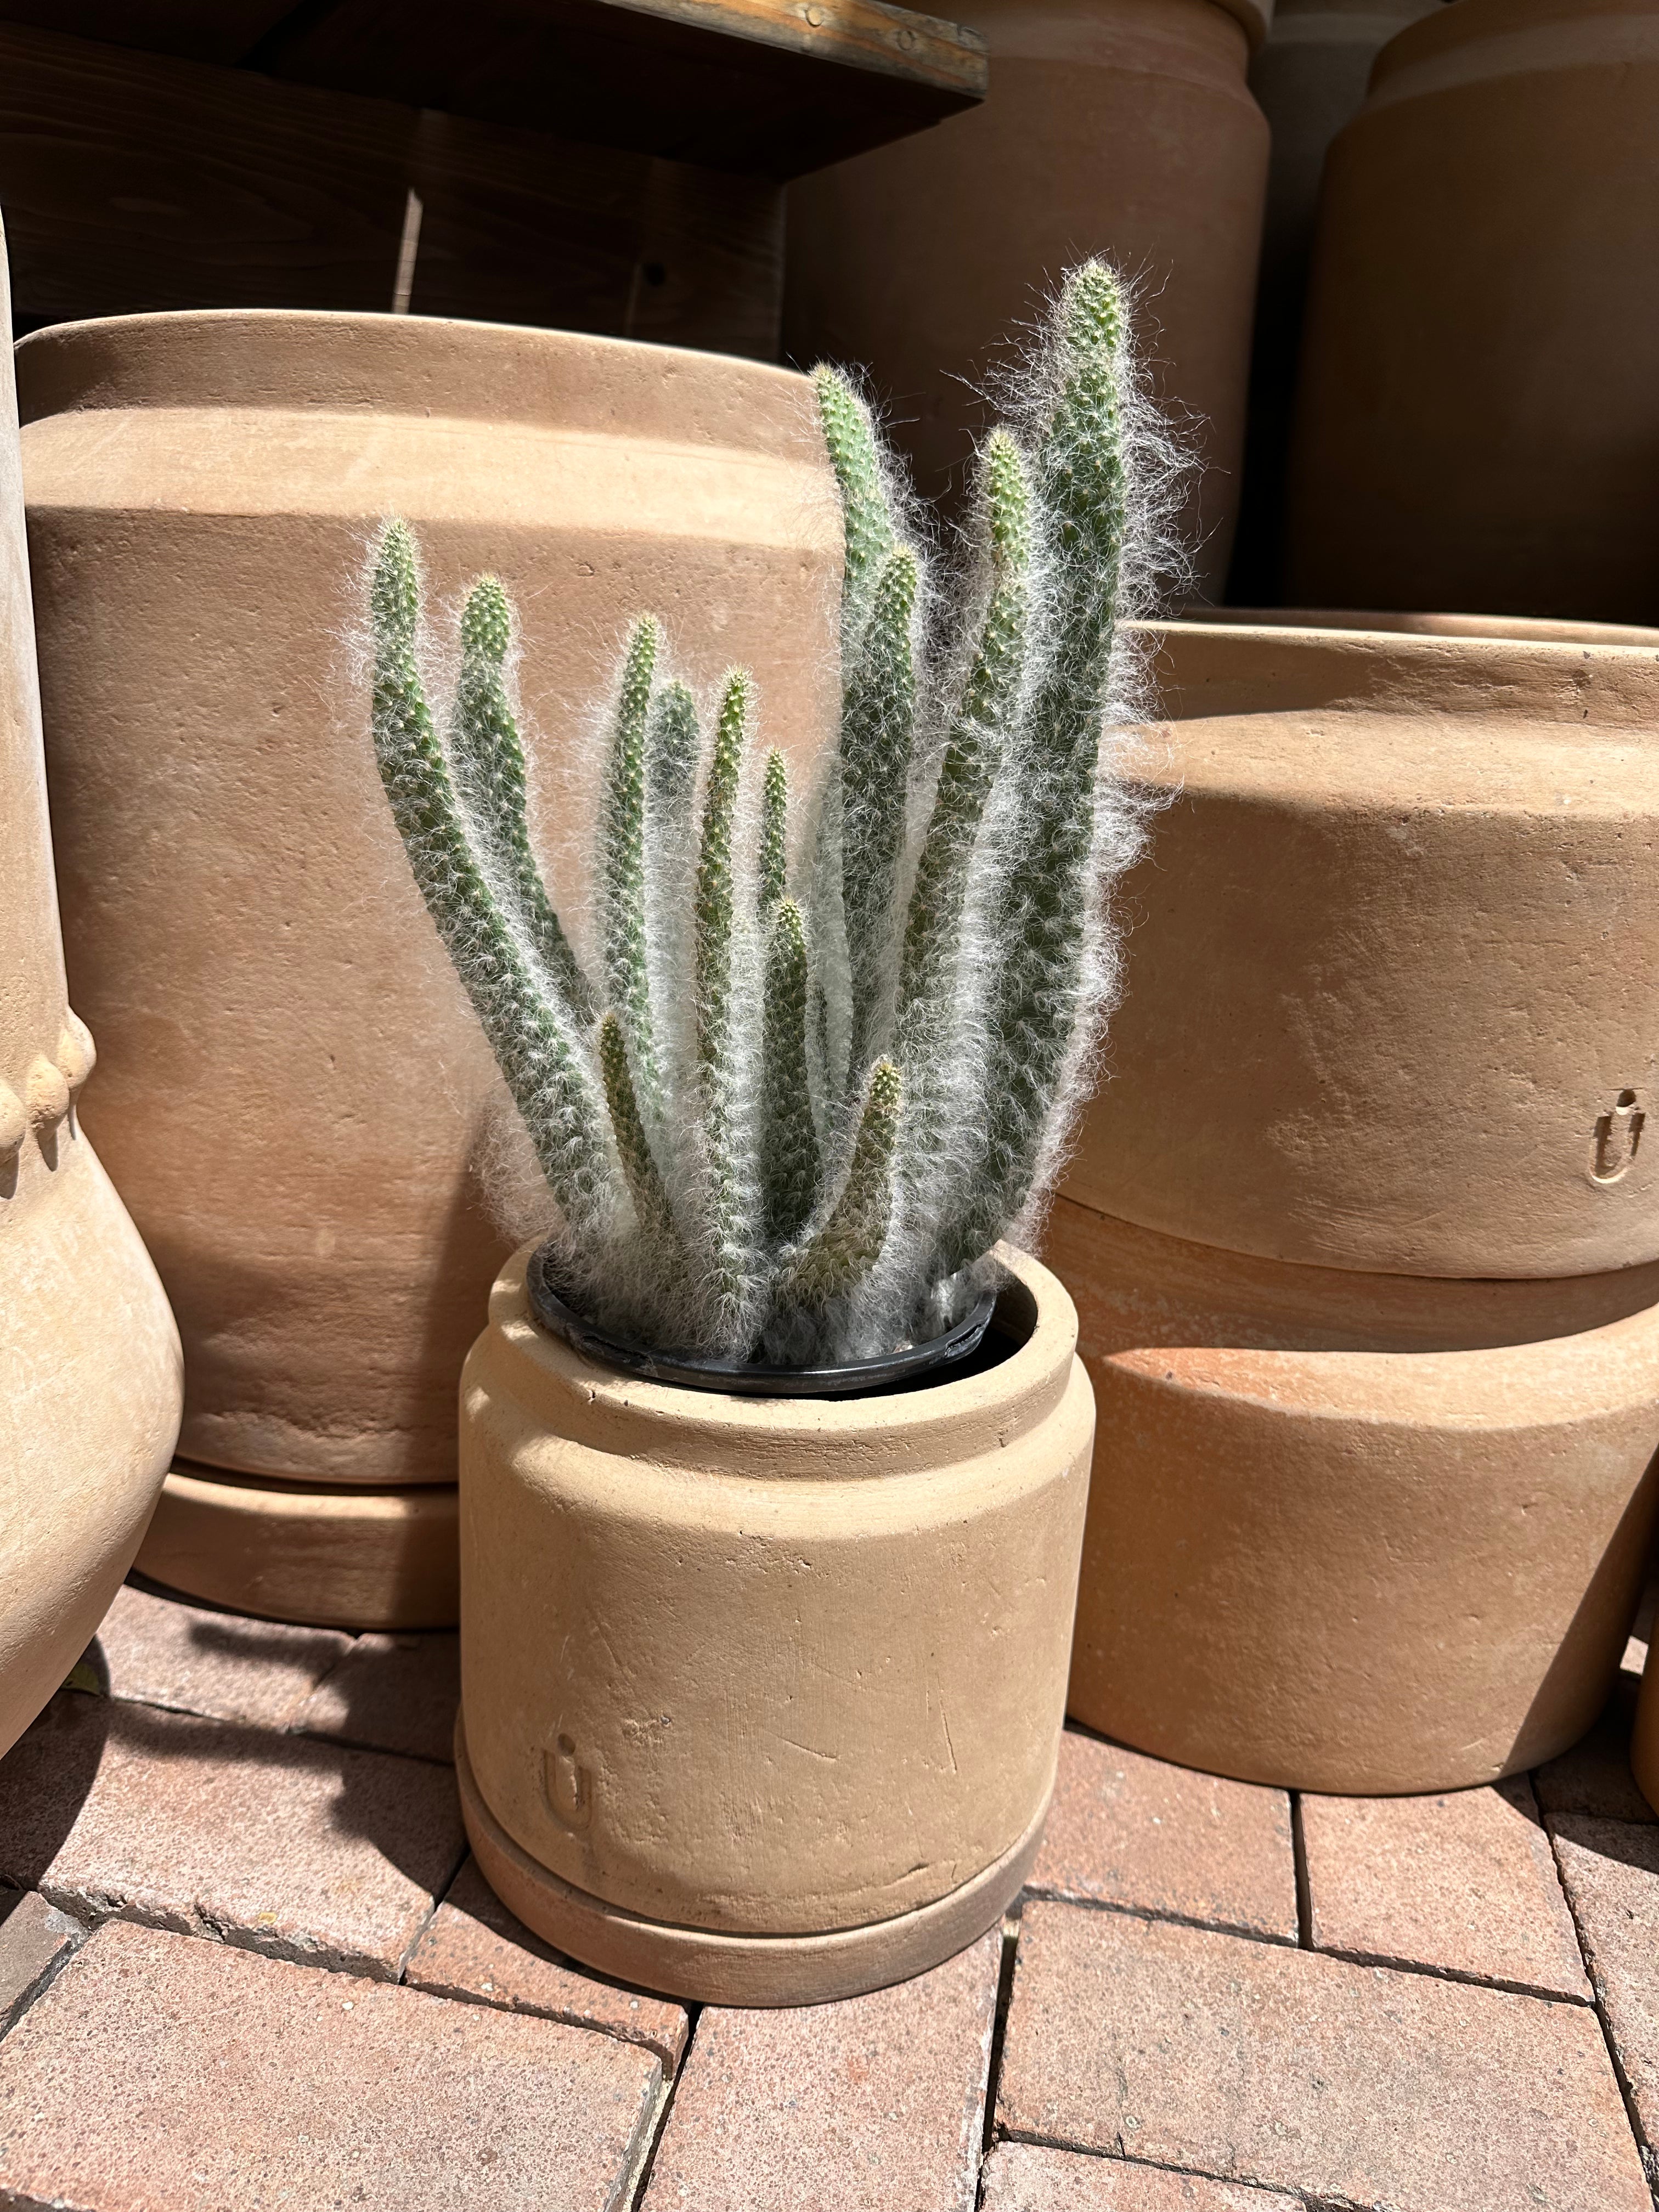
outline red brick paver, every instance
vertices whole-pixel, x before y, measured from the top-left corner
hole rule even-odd
[[[450,1762],[459,1692],[459,1638],[453,1634],[386,1635],[362,1634],[301,1707],[293,1724],[302,1730],[372,1748]]]
[[[1301,1802],[1314,1947],[1368,1960],[1410,1963],[1588,2002],[1590,1990],[1548,1842],[1524,1777],[1498,1785],[1432,1796],[1371,1799],[1305,1796]]]
[[[363,2208],[363,2212],[613,2212],[643,2144],[658,2094],[659,2063],[638,2046],[543,2021],[460,2004],[118,1922],[96,1933],[0,2047],[0,2202],[20,2206],[72,2205],[80,2212],[226,2212],[226,2208]]]
[[[11,1893],[0,1899],[0,2035],[11,2026],[43,1985],[52,1971],[64,1961],[85,1934],[81,1923],[55,1908],[35,1892]]]
[[[706,2009],[700,2017],[657,2154],[645,2212],[970,2212],[974,2204],[1000,1953],[996,1932],[919,1979],[872,1995],[818,2007],[760,2011]]]
[[[553,1951],[517,1921],[490,1889],[470,1856],[410,1959],[405,1980],[437,1994],[497,2005],[612,2033],[654,2050],[672,2073],[684,2053],[689,2025],[686,2009],[676,2002],[595,1978]]]
[[[1068,1729],[1062,1741],[1055,1791],[1039,1856],[1028,1887],[1035,1894],[1110,1905],[1296,1942],[1297,1921],[1290,1804],[1285,1792],[1184,1770]]]
[[[1659,1826],[1567,1815],[1552,1824],[1562,1875],[1620,2063],[1649,2145],[1659,2145]]]
[[[1004,2143],[994,2150],[984,2168],[981,2212],[1302,2212],[1302,2198],[1121,2160],[1028,2144]]]
[[[1006,2132],[1355,2204],[1384,2204],[1397,2212],[1651,2212],[1643,2170],[1596,2018],[1588,2008],[1383,1968],[1358,1966],[1312,1952],[1058,1904],[1034,1903],[1024,1912],[997,2110]]]
[[[61,1692],[0,1765],[0,1879],[39,1888],[53,1904],[94,1917],[113,1911],[152,1924],[252,1945],[275,1954],[392,1978],[464,1855],[464,1838],[452,1773],[428,1764],[70,1692]]]
[[[190,1713],[277,1728],[288,1726],[319,1680],[350,1651],[354,1639],[334,1631],[260,1621],[167,1599],[125,1585],[118,1592],[93,1644],[71,1679],[72,1686]]]

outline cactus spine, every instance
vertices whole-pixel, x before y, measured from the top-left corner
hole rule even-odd
[[[1100,838],[1101,742],[1131,506],[1126,483],[1122,302],[1110,270],[1093,262],[1066,280],[1019,428],[994,432],[978,458],[970,572],[953,633],[923,650],[927,560],[906,524],[868,410],[845,378],[821,368],[813,382],[844,519],[841,726],[822,768],[812,846],[791,894],[791,788],[783,754],[766,755],[752,813],[743,798],[757,699],[745,672],[726,676],[705,739],[694,695],[670,670],[661,625],[645,616],[629,634],[611,726],[594,865],[597,993],[568,945],[529,852],[523,756],[507,692],[512,610],[495,579],[475,585],[463,615],[459,678],[445,750],[428,714],[416,666],[419,591],[412,539],[394,522],[381,538],[372,586],[375,754],[417,884],[489,1036],[559,1207],[573,1284],[601,1322],[662,1346],[817,1362],[886,1349],[959,1310],[994,1239],[1031,1213],[1055,1154],[1101,1004],[1100,891],[1133,842]],[[1119,829],[1132,806],[1114,789]]]

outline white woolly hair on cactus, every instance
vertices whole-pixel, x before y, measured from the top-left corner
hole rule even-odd
[[[1146,803],[1124,770],[1141,684],[1118,628],[1167,565],[1173,460],[1132,362],[1121,286],[1099,260],[1065,279],[1004,426],[984,441],[960,572],[941,586],[927,531],[854,385],[829,368],[813,377],[844,520],[840,732],[803,807],[779,752],[761,753],[754,682],[734,669],[703,699],[673,672],[662,624],[645,615],[632,626],[609,712],[584,963],[551,907],[528,842],[524,762],[509,691],[514,620],[500,584],[480,579],[464,605],[452,709],[441,736],[426,702],[417,549],[406,526],[392,521],[380,537],[370,590],[376,761],[416,883],[495,1054],[554,1201],[566,1295],[603,1328],[655,1349],[818,1365],[888,1352],[948,1328],[977,1294],[999,1237],[1033,1235],[1081,1103],[1116,973],[1109,890],[1140,844]]]

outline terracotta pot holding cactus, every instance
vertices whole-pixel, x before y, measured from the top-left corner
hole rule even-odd
[[[1112,969],[1101,896],[1139,834],[1105,728],[1121,668],[1115,617],[1135,575],[1135,411],[1116,282],[1097,263],[1067,280],[1020,421],[985,444],[966,573],[939,586],[861,401],[836,372],[817,372],[819,414],[843,509],[840,728],[798,811],[782,752],[751,760],[756,687],[735,669],[704,704],[675,672],[664,624],[637,621],[609,706],[589,931],[566,931],[531,854],[510,682],[513,611],[493,577],[476,584],[461,614],[453,697],[441,727],[428,705],[416,540],[400,523],[383,537],[372,593],[377,759],[412,872],[510,1087],[547,1191],[550,1234],[505,1272],[462,1382],[463,1710],[457,1749],[469,1827],[482,1866],[529,1925],[589,1964],[713,2001],[784,2002],[846,1994],[932,1964],[996,1921],[1034,1854],[1055,1765],[1093,1420],[1069,1299],[1050,1275],[998,1238],[1030,1231],[1065,1137]]]
[[[144,1558],[152,1575],[198,1595],[263,1613],[359,1626],[437,1626],[457,1617],[454,1389],[514,1232],[493,1218],[481,1176],[505,1102],[488,1051],[422,915],[360,732],[368,672],[341,628],[375,530],[395,510],[419,526],[434,589],[450,592],[491,562],[524,608],[529,810],[556,878],[590,819],[585,707],[635,606],[693,599],[711,610],[706,650],[744,659],[803,755],[833,722],[833,670],[799,647],[835,589],[836,508],[805,379],[750,362],[550,331],[422,319],[276,312],[137,316],[36,332],[20,352],[26,469],[71,976],[106,1059],[90,1119],[174,1297],[188,1359],[179,1474],[169,1483]]]
[[[9,350],[0,365],[0,1753],[9,1747],[58,1686],[92,1636],[131,1563],[166,1472],[178,1431],[182,1389],[178,1335],[155,1268],[80,1124],[85,1086],[95,1066],[92,1036],[67,1000],[46,805],[13,374]],[[3,234],[0,238],[0,319],[9,329],[10,308]]]

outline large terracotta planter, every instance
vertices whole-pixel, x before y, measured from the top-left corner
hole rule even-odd
[[[178,1336],[160,1283],[136,1231],[79,1123],[83,1086],[94,1066],[92,1038],[68,1005],[48,825],[10,351],[0,362],[0,1753],[10,1747],[57,1687],[93,1634],[133,1560],[178,1435],[182,1386]],[[0,236],[0,319],[9,328],[10,302]]]
[[[660,1989],[719,2002],[788,2003],[842,1996],[921,1971],[994,1924],[1029,1869],[1053,1788],[1094,1419],[1070,1298],[1047,1270],[1018,1255],[998,1315],[1007,1357],[974,1376],[860,1401],[740,1400],[640,1382],[595,1365],[532,1321],[524,1286],[525,1252],[503,1272],[462,1384],[463,1727],[458,1758],[469,1832],[484,1873],[514,1911],[550,1941],[593,1967]]]
[[[1304,605],[1464,607],[1642,622],[1659,615],[1659,544],[1651,525],[1659,491],[1659,295],[1645,278],[1659,198],[1659,4],[1650,0],[1461,0],[1403,31],[1377,57],[1366,104],[1329,149],[1309,297],[1289,493],[1288,591]]]
[[[785,347],[802,363],[823,356],[866,365],[930,495],[956,477],[989,412],[975,398],[989,367],[1068,264],[1102,252],[1144,283],[1143,330],[1160,391],[1174,403],[1206,465],[1191,518],[1202,580],[1218,597],[1226,573],[1242,454],[1252,307],[1268,151],[1267,126],[1244,82],[1250,44],[1262,36],[1272,0],[986,0],[972,14],[991,49],[990,93],[981,107],[917,137],[799,180],[790,187]]]
[[[1444,1277],[1550,1277],[1620,1269],[1659,1259],[1659,1146],[1642,1137],[1659,1087],[1659,633],[1613,641],[1595,629],[1421,619],[1389,631],[1371,617],[1291,617],[1169,625],[1156,664],[1171,724],[1149,747],[1149,781],[1172,801],[1121,896],[1129,924],[1123,1002],[1113,1022],[1106,1080],[1090,1110],[1066,1188],[1099,1213],[1234,1252],[1322,1267]]]
[[[587,717],[628,618],[654,606],[700,677],[740,659],[757,671],[769,729],[805,750],[834,715],[831,625],[839,533],[805,380],[750,362],[541,331],[368,316],[242,312],[129,318],[38,332],[19,351],[27,478],[71,975],[106,1056],[97,1130],[172,1292],[187,1350],[186,1480],[221,1480],[212,1507],[173,1485],[159,1518],[150,1571],[222,1601],[292,1613],[302,1583],[314,1618],[411,1626],[453,1611],[453,1512],[430,1511],[415,1492],[455,1480],[454,1386],[507,1244],[482,1196],[478,1151],[502,1091],[485,1045],[423,913],[380,789],[367,731],[367,681],[353,639],[369,532],[391,511],[415,524],[441,593],[493,568],[525,611],[524,686],[538,833],[566,899],[586,868]],[[336,1490],[308,1521],[301,1492],[271,1502],[272,1481]],[[401,1511],[350,1494],[363,1485],[403,1496]]]
[[[1449,1283],[1284,1266],[1161,1237],[1059,1201],[1046,1251],[1074,1291],[1099,1417],[1069,1706],[1088,1725],[1169,1759],[1255,1781],[1331,1792],[1419,1792],[1474,1784],[1537,1765],[1575,1741],[1606,1702],[1643,1582],[1659,1494],[1659,1265],[1558,1281]]]

